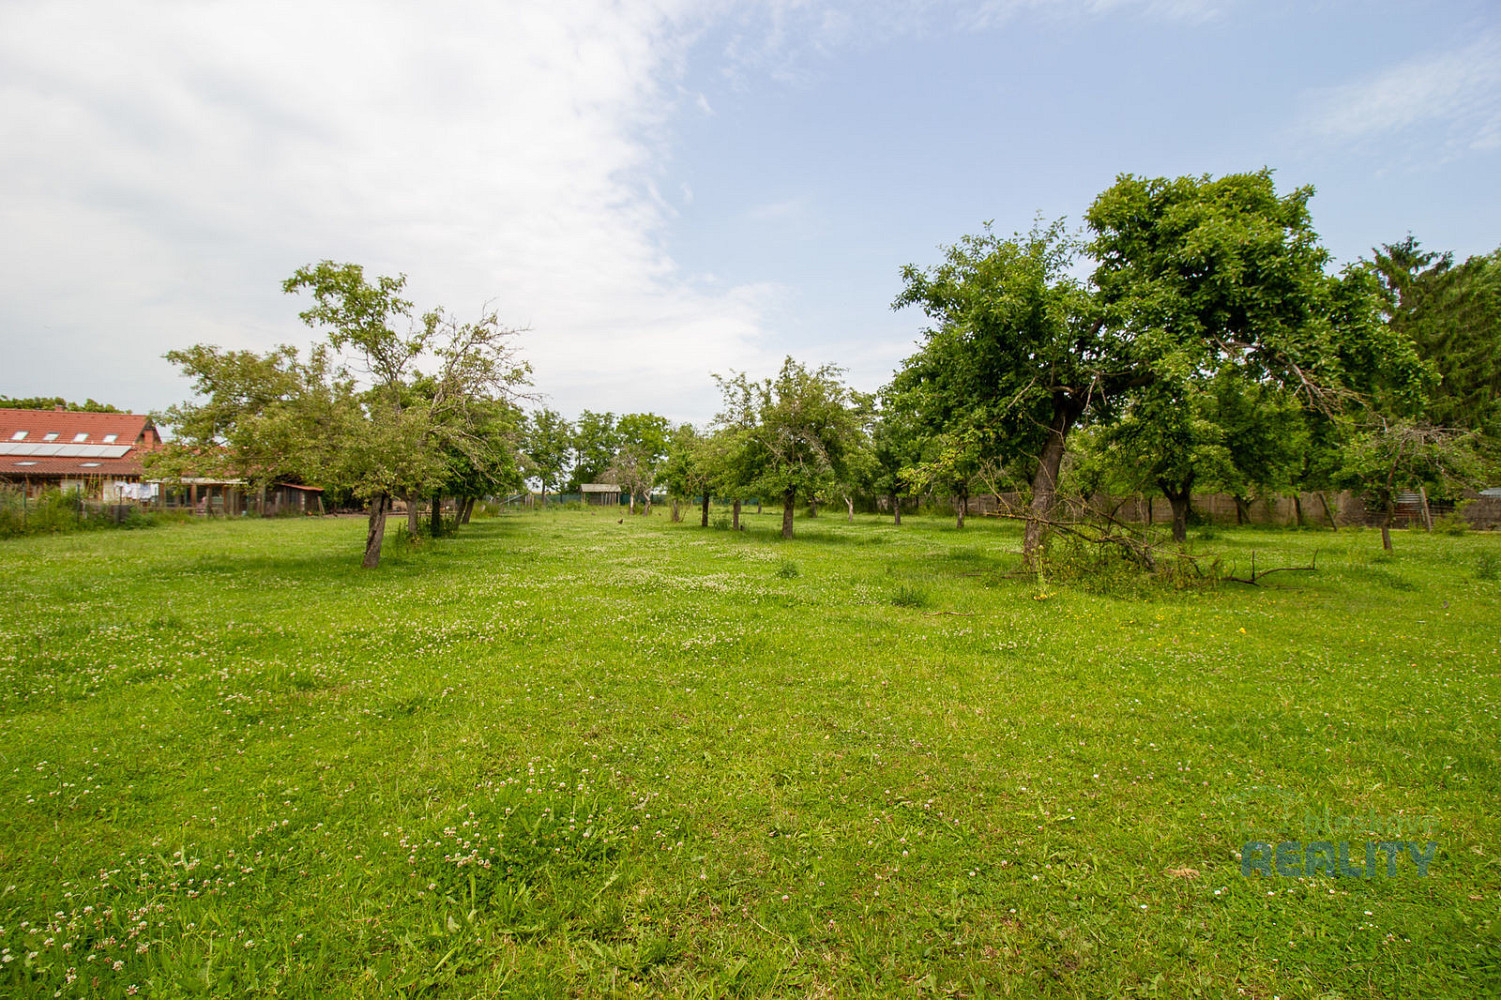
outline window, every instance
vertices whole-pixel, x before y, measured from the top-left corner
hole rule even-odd
[[[103,440],[104,444],[112,444],[116,442],[118,435],[113,433],[104,435]]]
[[[88,437],[87,432],[80,432],[75,434],[73,440],[74,443],[80,443],[86,441]]]
[[[37,464],[35,461],[19,461],[15,463],[18,466],[33,466]]]
[[[12,441],[19,441],[23,440],[28,436],[28,432],[24,430],[14,432],[11,438]]]
[[[98,462],[83,462],[80,467],[85,468],[94,468],[98,467],[102,464]]]
[[[49,432],[44,435],[44,442],[51,442],[56,441],[59,436],[58,432]]]

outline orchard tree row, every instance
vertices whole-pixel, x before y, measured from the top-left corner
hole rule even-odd
[[[960,526],[971,493],[1012,490],[1026,497],[1024,556],[1034,565],[1064,489],[1086,494],[1160,493],[1171,505],[1174,538],[1183,540],[1194,492],[1229,492],[1243,508],[1256,496],[1350,487],[1384,511],[1383,540],[1398,493],[1419,488],[1451,493],[1491,475],[1501,435],[1501,252],[1463,261],[1423,249],[1410,237],[1336,271],[1311,224],[1308,187],[1279,195],[1269,171],[1220,177],[1121,178],[1090,205],[1078,233],[1059,223],[1004,237],[987,226],[946,248],[938,264],[904,267],[895,309],[918,308],[928,320],[919,348],[875,397],[850,390],[832,364],[811,369],[789,357],[773,377],[717,376],[723,408],[709,427],[676,426],[657,414],[582,413],[572,422],[546,407],[524,412],[530,373],[496,315],[463,324],[436,310],[416,316],[398,277],[367,281],[357,265],[324,263],[297,271],[284,288],[313,298],[302,319],[326,336],[306,357],[287,347],[264,355],[199,346],[167,355],[193,378],[200,400],[166,413],[178,441],[156,461],[201,475],[214,466],[260,483],[288,476],[349,491],[370,508],[365,564],[375,566],[390,501],[440,497],[471,499],[537,481],[545,494],[610,481],[648,509],[656,489],[699,501],[707,525],[709,499],[778,501],[789,538],[797,503],[887,495],[899,520],[901,495],[917,492],[955,497]]]
[[[161,419],[176,431],[172,443],[145,458],[154,476],[241,478],[257,491],[281,479],[317,485],[354,497],[369,508],[364,566],[377,566],[393,500],[405,499],[413,532],[421,499],[432,498],[432,525],[441,531],[441,497],[460,500],[458,521],[465,521],[475,499],[519,485],[516,451],[530,369],[514,352],[514,330],[503,326],[494,312],[465,323],[438,309],[415,315],[413,303],[402,297],[405,277],[366,279],[359,265],[324,262],[297,270],[284,284],[284,292],[307,294],[312,300],[300,319],[325,335],[306,355],[287,345],[265,354],[200,345],[166,354],[192,381],[198,400],[170,408]]]

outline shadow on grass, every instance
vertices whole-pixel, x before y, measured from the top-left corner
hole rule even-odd
[[[388,519],[379,566],[372,573],[362,568],[365,520],[359,519],[360,532],[349,532],[347,544],[321,546],[311,553],[301,545],[284,544],[272,535],[262,539],[267,545],[265,550],[249,551],[230,549],[184,561],[175,573],[187,582],[197,578],[211,586],[214,579],[245,574],[263,576],[269,580],[306,579],[354,581],[410,576],[425,571],[433,561],[476,555],[465,551],[482,545],[489,553],[505,553],[504,543],[524,532],[527,526],[513,518],[497,517],[474,521],[436,539],[424,536],[414,543],[403,538],[405,520]]]

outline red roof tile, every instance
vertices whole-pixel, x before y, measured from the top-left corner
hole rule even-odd
[[[0,409],[0,476],[13,479],[29,476],[95,476],[140,477],[143,471],[139,456],[161,446],[160,438],[148,415],[46,410]]]

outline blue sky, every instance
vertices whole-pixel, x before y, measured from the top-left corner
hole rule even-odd
[[[1411,232],[1430,247],[1469,255],[1501,246],[1501,10],[1492,3],[1250,2],[1246,0],[1003,0],[987,3],[700,2],[444,4],[45,4],[21,1],[0,8],[0,394],[90,396],[139,410],[163,408],[189,391],[160,354],[201,340],[249,350],[311,340],[278,283],[300,264],[328,257],[409,275],[412,297],[472,317],[489,301],[513,325],[552,407],[650,411],[701,422],[716,409],[711,371],[771,372],[783,354],[846,366],[855,385],[874,390],[913,347],[922,318],[889,310],[902,264],[936,262],[940,246],[992,219],[1000,230],[1026,229],[1036,215],[1075,219],[1117,174],[1176,175],[1273,168],[1282,188],[1314,184],[1313,220],[1339,262]]]

